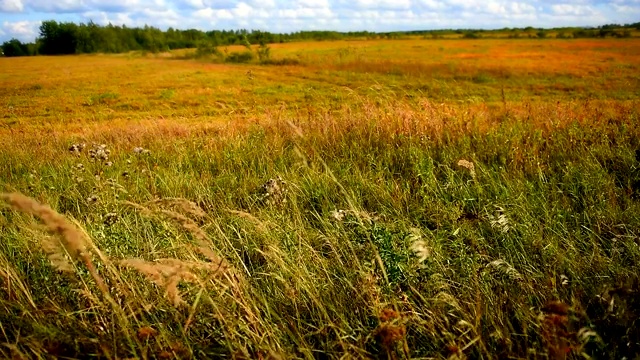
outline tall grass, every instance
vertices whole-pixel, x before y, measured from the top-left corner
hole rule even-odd
[[[638,245],[640,177],[638,102],[507,103],[500,107],[437,104],[427,101],[360,101],[328,112],[271,113],[250,124],[240,119],[224,131],[198,127],[173,131],[158,127],[143,135],[133,130],[84,134],[83,142],[106,142],[109,159],[92,158],[86,150],[69,153],[70,138],[40,139],[20,134],[1,149],[3,171],[3,199],[0,254],[1,352],[5,357],[18,357],[259,358],[479,358],[492,357],[564,358],[586,356],[621,358],[638,354]],[[44,149],[49,155],[47,162],[34,155]],[[150,150],[132,152],[134,144]],[[30,216],[41,218],[43,227]]]

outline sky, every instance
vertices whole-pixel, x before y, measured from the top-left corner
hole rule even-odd
[[[235,29],[260,30],[275,32],[290,32],[302,30],[371,31],[382,32],[391,31],[472,28],[489,29],[532,26],[538,28],[573,26],[597,26],[612,23],[634,23],[640,21],[640,0],[523,0],[517,1],[485,0],[259,0],[50,0],[0,0],[0,42],[15,38],[25,42],[33,42],[38,35],[40,23],[44,20],[55,20],[61,22],[85,23],[91,20],[98,24],[126,25],[131,27],[148,25],[164,29],[171,27],[178,29],[225,30]]]

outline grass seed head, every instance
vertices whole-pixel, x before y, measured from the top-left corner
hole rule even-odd
[[[103,294],[107,295],[109,291],[102,278],[98,273],[89,253],[86,251],[87,245],[92,245],[91,241],[84,231],[74,225],[62,215],[57,212],[46,205],[41,204],[33,199],[18,193],[1,193],[0,198],[9,204],[13,209],[34,215],[39,218],[44,224],[46,229],[52,234],[57,235],[59,242],[57,243],[47,240],[52,238],[45,238],[42,243],[44,250],[48,253],[50,261],[59,269],[63,271],[67,271],[72,267],[66,260],[65,253],[69,255],[72,260],[83,262],[96,282]]]
[[[475,180],[476,177],[475,166],[473,162],[463,159],[462,159],[458,161],[457,165],[468,170],[472,178]]]
[[[9,204],[13,209],[27,213],[39,217],[49,232],[60,237],[60,243],[69,255],[74,259],[79,259],[81,255],[85,253],[86,245],[89,240],[86,236],[63,216],[59,214],[48,206],[41,204],[33,199],[18,193],[12,193],[8,194],[0,194],[0,198]],[[46,240],[51,251],[56,246],[50,246],[50,240]]]
[[[524,277],[511,265],[502,259],[498,259],[491,262],[485,267],[490,268],[506,276],[515,281],[524,281]]]

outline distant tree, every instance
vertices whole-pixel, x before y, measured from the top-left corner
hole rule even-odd
[[[41,22],[40,31],[40,40],[41,44],[40,49],[40,53],[49,55],[60,54],[71,54],[76,53],[78,26],[73,23],[58,23],[54,20]]]
[[[4,42],[1,46],[4,56],[9,57],[25,56],[29,55],[29,51],[28,46],[17,39],[13,38],[11,40]]]

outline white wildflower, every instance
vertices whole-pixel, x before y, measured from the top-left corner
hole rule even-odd
[[[474,163],[464,159],[462,159],[458,161],[457,165],[461,167],[466,168],[469,172],[472,178],[475,180],[476,176],[475,167]]]

